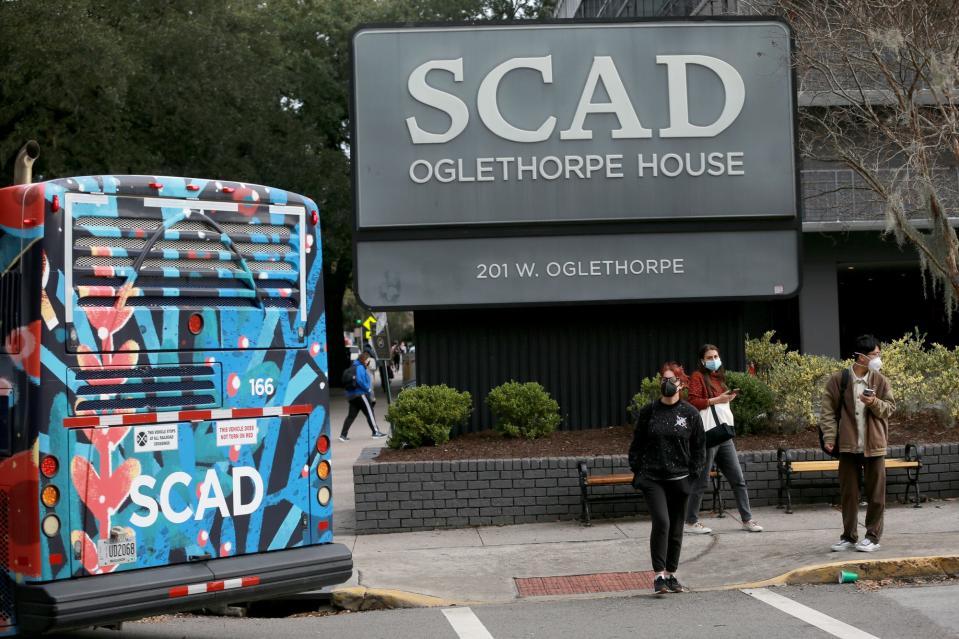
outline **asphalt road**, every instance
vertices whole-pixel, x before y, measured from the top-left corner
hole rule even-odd
[[[433,639],[507,639],[537,637],[635,638],[640,637],[697,638],[752,637],[794,639],[829,637],[852,639],[915,637],[934,639],[959,636],[959,583],[861,591],[850,585],[788,587],[749,592],[723,591],[660,596],[646,595],[592,599],[569,599],[445,609],[438,608],[352,613],[321,617],[270,619],[240,619],[209,617],[170,618],[159,622],[126,623],[121,631],[99,629],[61,635],[73,639],[149,639],[190,637],[236,639],[327,637],[338,639],[414,638]]]

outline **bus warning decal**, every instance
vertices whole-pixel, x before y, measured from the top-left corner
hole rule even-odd
[[[216,422],[216,432],[217,446],[229,446],[251,444],[256,444],[258,435],[258,424],[256,419],[250,419],[246,420],[242,420],[220,421]]]

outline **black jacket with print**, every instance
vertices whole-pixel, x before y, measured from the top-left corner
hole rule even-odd
[[[660,400],[656,400],[641,408],[636,422],[634,435],[629,451],[629,464],[636,476],[657,480],[665,480],[689,475],[690,479],[696,478],[703,470],[706,457],[705,438],[702,421],[698,410],[686,401],[682,400],[672,405],[663,404]]]

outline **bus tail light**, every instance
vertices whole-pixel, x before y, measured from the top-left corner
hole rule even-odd
[[[58,535],[60,530],[60,519],[55,515],[51,514],[46,516],[42,521],[42,529],[44,534],[49,537],[54,537]]]
[[[57,473],[59,469],[59,463],[56,457],[47,454],[41,461],[40,466],[40,470],[44,477],[49,479],[54,477]]]
[[[332,494],[330,488],[326,486],[322,486],[317,493],[317,497],[318,501],[321,506],[326,506],[330,502]]]
[[[188,324],[188,328],[190,332],[194,335],[198,335],[202,331],[204,324],[203,318],[199,313],[194,313],[189,317]]]
[[[316,472],[320,480],[325,480],[329,477],[331,469],[330,463],[326,460],[323,460],[318,464]]]
[[[326,454],[329,450],[330,446],[330,442],[329,438],[325,435],[321,435],[318,439],[316,445],[317,451],[321,454]]]
[[[50,508],[54,507],[58,502],[60,497],[60,493],[57,487],[49,484],[48,486],[44,487],[41,493],[41,500],[44,505]]]
[[[317,226],[319,219],[318,211],[314,209],[314,210],[311,211],[311,222],[313,226]]]
[[[57,213],[60,209],[60,200],[59,195],[53,195],[51,205],[52,212]]]

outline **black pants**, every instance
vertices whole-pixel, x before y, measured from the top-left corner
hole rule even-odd
[[[688,478],[673,480],[654,480],[643,477],[639,483],[647,504],[652,521],[652,528],[650,536],[650,551],[653,569],[657,572],[675,572],[678,567],[683,538],[686,506],[690,491],[690,483]]]
[[[363,413],[374,435],[378,431],[372,406],[367,395],[364,394],[350,399],[348,414],[343,424],[341,431],[341,436],[347,436],[351,425],[359,413]]]

